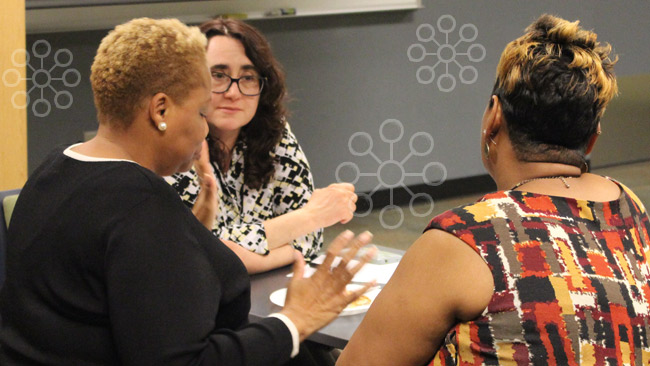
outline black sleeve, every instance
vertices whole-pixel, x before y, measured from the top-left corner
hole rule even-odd
[[[105,271],[110,322],[116,348],[124,365],[279,365],[289,360],[292,344],[290,332],[280,320],[270,317],[257,323],[246,324],[249,307],[249,280],[239,259],[206,229],[193,223],[191,213],[178,202],[170,202],[164,197],[153,195],[137,206],[111,231],[105,256]]]

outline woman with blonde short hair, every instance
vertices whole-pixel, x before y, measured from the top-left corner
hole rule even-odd
[[[301,256],[296,256],[294,279],[289,284],[285,308],[261,321],[249,324],[250,284],[246,268],[233,252],[200,223],[161,176],[187,170],[200,155],[208,129],[205,117],[210,111],[210,77],[205,60],[206,39],[197,28],[189,28],[176,20],[155,20],[143,18],[119,25],[102,40],[92,67],[91,81],[98,113],[99,126],[97,136],[88,142],[53,151],[29,178],[18,199],[8,232],[7,278],[0,294],[0,365],[37,364],[62,365],[256,365],[309,364],[310,356],[300,349],[300,342],[336,317],[342,309],[362,292],[346,293],[345,286],[360,267],[346,268],[345,263],[372,237],[366,233],[354,239],[349,231],[342,234],[330,245],[329,262],[346,246],[353,248],[338,268],[321,270],[309,278],[302,278],[304,263]],[[203,197],[198,211],[216,211],[216,182],[208,175],[203,181]]]

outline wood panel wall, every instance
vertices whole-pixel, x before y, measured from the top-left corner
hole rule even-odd
[[[4,1],[0,13],[0,190],[4,190],[22,187],[27,179],[27,131],[25,47],[26,43],[25,30],[25,0]]]

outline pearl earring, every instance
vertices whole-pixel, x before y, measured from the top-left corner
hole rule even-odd
[[[157,127],[160,132],[161,130],[161,132],[166,130],[167,129],[167,125],[164,121],[159,124],[158,125]]]

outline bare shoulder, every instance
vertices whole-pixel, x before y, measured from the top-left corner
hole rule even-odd
[[[459,320],[468,320],[476,317],[484,310],[492,296],[494,287],[492,275],[487,264],[475,250],[468,244],[451,234],[441,230],[434,229],[426,232],[409,248],[396,272],[396,276],[408,278],[408,282],[418,278],[422,279],[416,281],[421,287],[417,290],[430,294],[444,295],[443,300],[449,310],[449,315]]]
[[[432,358],[449,329],[459,322],[470,320],[480,315],[491,299],[493,291],[493,280],[488,266],[471,247],[451,234],[438,230],[429,230],[413,243],[404,256],[390,281],[379,294],[341,356],[337,365],[422,365]]]
[[[578,180],[577,178],[574,185],[576,190],[572,198],[581,199],[599,202],[605,202],[617,200],[621,194],[621,187],[613,181],[605,177],[598,175],[589,173],[585,173]]]

